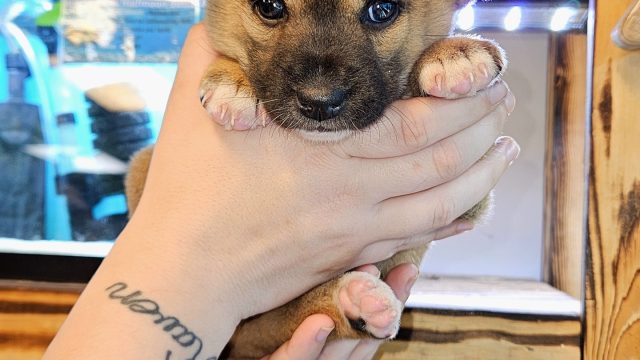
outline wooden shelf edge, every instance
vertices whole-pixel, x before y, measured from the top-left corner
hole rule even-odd
[[[415,310],[433,310],[447,311],[451,313],[462,312],[466,313],[471,312],[491,314],[500,314],[577,319],[581,318],[583,310],[581,301],[543,282],[494,278],[446,278],[424,277],[418,280],[407,303],[407,308]]]

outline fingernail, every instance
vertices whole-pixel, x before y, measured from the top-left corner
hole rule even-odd
[[[319,343],[324,343],[328,337],[329,335],[334,329],[333,327],[328,328],[324,328],[324,327],[320,329],[316,335],[315,340]]]
[[[495,145],[496,143],[496,149],[504,153],[509,161],[510,161],[509,166],[518,158],[520,151],[520,147],[515,140],[510,137],[506,136],[502,136],[496,140]]]
[[[406,301],[406,300],[409,296],[412,288],[417,280],[417,279],[419,275],[419,270],[416,266],[412,264],[411,266],[410,275],[409,279],[405,285],[405,295],[403,300]]]
[[[457,234],[459,234],[470,231],[474,229],[475,225],[473,222],[465,221],[463,221],[458,224],[457,225],[455,230]]]
[[[500,81],[494,85],[490,88],[488,90],[488,95],[490,102],[494,105],[498,103],[503,99],[504,99],[508,92],[508,90],[504,82]]]
[[[505,100],[505,105],[507,109],[507,114],[510,115],[511,115],[515,108],[516,104],[516,99],[514,95],[510,92],[507,93]]]

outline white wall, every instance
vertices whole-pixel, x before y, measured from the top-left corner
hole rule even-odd
[[[542,269],[543,225],[543,195],[545,138],[548,35],[541,33],[488,33],[481,35],[497,40],[506,51],[510,62],[505,78],[517,99],[517,106],[506,127],[505,134],[512,136],[518,141],[522,149],[520,156],[495,189],[496,203],[493,216],[488,223],[468,233],[434,243],[423,262],[422,271],[429,274],[454,276],[481,275],[540,280]]]

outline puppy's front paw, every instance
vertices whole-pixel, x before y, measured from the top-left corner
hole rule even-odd
[[[235,85],[225,84],[219,84],[213,81],[205,79],[202,84],[200,92],[200,98],[202,106],[206,109],[208,113],[215,121],[224,126],[228,130],[242,130],[253,129],[259,125],[264,126],[268,120],[265,109],[252,94]]]
[[[423,95],[450,99],[471,96],[475,95],[478,91],[486,88],[501,75],[506,67],[506,59],[503,51],[495,42],[477,37],[466,37],[461,36],[442,39],[430,46],[423,55],[418,65],[418,84]]]
[[[362,272],[351,272],[341,276],[338,286],[338,301],[340,308],[348,319],[352,327],[356,330],[365,332],[376,338],[383,339],[392,339],[398,332],[403,305],[396,297],[391,288],[380,279],[368,273]]]

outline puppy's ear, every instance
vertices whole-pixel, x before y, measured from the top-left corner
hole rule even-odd
[[[460,9],[468,5],[473,4],[477,1],[475,0],[455,0],[455,6],[456,10],[459,9]]]

